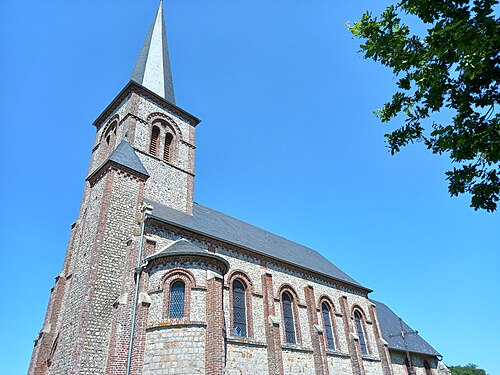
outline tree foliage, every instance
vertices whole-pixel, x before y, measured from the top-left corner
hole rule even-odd
[[[401,0],[394,5],[388,6],[378,18],[367,11],[358,22],[348,27],[354,36],[362,39],[361,51],[365,58],[374,60],[392,69],[397,79],[397,90],[390,101],[375,113],[384,122],[403,119],[399,128],[386,135],[386,141],[392,154],[399,152],[402,147],[415,142],[423,142],[428,149],[437,154],[447,154],[453,162],[453,169],[446,173],[451,196],[467,193],[471,194],[471,208],[496,211],[500,190],[500,114],[498,110],[500,71],[500,19],[494,14],[499,0]],[[410,19],[418,17],[427,30],[422,36],[412,32],[409,26],[401,18]],[[431,122],[433,115],[440,111],[451,116],[445,123]]]
[[[469,364],[465,366],[447,366],[450,370],[452,375],[486,375],[486,374],[485,370],[477,368],[477,365],[473,364]]]

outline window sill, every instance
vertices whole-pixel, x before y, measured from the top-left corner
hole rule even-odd
[[[246,337],[236,337],[230,336],[232,337],[227,337],[226,340],[229,343],[239,345],[245,345],[257,347],[267,347],[267,344],[263,342],[257,341],[255,339]]]
[[[299,345],[285,344],[281,346],[283,350],[288,350],[297,352],[308,353],[313,353],[313,350],[311,349],[306,348]]]
[[[350,354],[332,350],[327,350],[326,352],[327,356],[340,357],[345,358],[349,358],[351,357]]]
[[[362,355],[362,359],[368,361],[377,362],[381,362],[381,360],[377,357],[370,355]]]
[[[161,322],[148,325],[147,331],[153,330],[164,329],[168,329],[186,327],[206,327],[206,322],[198,321],[190,321],[187,319],[184,318],[180,319],[170,319]]]

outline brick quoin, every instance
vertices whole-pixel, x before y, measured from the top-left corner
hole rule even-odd
[[[279,326],[275,326],[270,320],[270,316],[275,316],[274,296],[272,275],[268,273],[262,274],[262,285],[264,300],[264,323],[267,346],[268,359],[269,375],[282,375],[284,374],[280,331]]]
[[[346,295],[339,298],[344,323],[345,337],[347,338],[348,348],[351,359],[351,363],[353,370],[353,375],[365,375],[364,367],[363,367],[361,355],[357,347],[358,346],[355,341],[351,334],[352,331],[350,321],[350,317]]]
[[[312,286],[306,286],[304,289],[305,297],[307,308],[308,315],[309,327],[313,350],[313,355],[315,370],[317,375],[329,375],[327,364],[325,367],[326,354],[322,347],[323,335],[316,330],[314,326],[318,324],[318,320],[317,311],[316,307],[315,302],[314,290]]]
[[[206,317],[207,325],[206,329],[205,356],[205,375],[222,375],[224,367],[224,344],[223,340],[224,320],[222,307],[223,305],[223,277],[213,276],[207,282],[206,305]]]
[[[369,309],[371,319],[373,323],[373,328],[380,359],[381,359],[383,374],[386,375],[393,375],[392,369],[390,365],[390,357],[388,348],[382,342],[381,338],[382,338],[380,326],[379,324],[375,306],[371,305]]]

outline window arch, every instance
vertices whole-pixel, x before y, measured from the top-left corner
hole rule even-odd
[[[289,292],[284,292],[282,295],[282,305],[284,326],[285,338],[285,342],[289,344],[296,344],[297,340],[296,339],[295,324],[294,320],[293,303],[293,298]]]
[[[328,351],[329,350],[335,350],[335,340],[333,330],[334,332],[332,321],[331,309],[329,305],[325,302],[323,302],[321,306],[325,336]]]
[[[244,285],[240,280],[237,279],[233,281],[232,288],[232,295],[233,299],[232,303],[233,309],[233,332],[234,336],[239,337],[247,337],[247,326],[246,303],[246,289]]]
[[[366,344],[365,335],[363,327],[363,319],[361,314],[357,309],[354,313],[355,324],[357,332],[357,335],[359,339],[359,342],[361,349],[363,355],[368,355],[368,349]]]
[[[170,289],[169,317],[170,318],[184,318],[185,293],[185,285],[183,281],[177,280],[172,283]]]
[[[150,147],[149,151],[151,155],[157,156],[158,151],[159,147],[160,135],[160,129],[158,126],[154,125],[152,129],[151,136]]]
[[[173,133],[167,132],[165,136],[164,152],[163,156],[163,160],[166,162],[171,162],[172,155],[173,139],[174,138],[172,134]]]

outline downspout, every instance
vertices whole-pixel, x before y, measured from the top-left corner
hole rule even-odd
[[[133,346],[133,341],[135,332],[135,328],[137,309],[139,290],[140,278],[143,268],[141,265],[141,263],[143,248],[144,233],[146,220],[152,211],[152,206],[147,205],[142,208],[143,214],[143,219],[141,227],[141,231],[139,243],[139,249],[137,261],[135,282],[136,281],[134,296],[134,300],[133,307],[131,324],[130,333],[129,346],[127,360],[126,375],[130,375],[131,367],[131,361]]]

